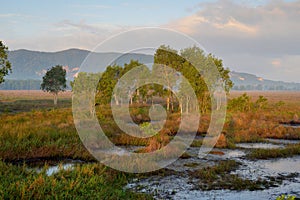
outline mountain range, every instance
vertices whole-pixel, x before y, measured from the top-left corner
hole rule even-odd
[[[56,65],[62,65],[66,69],[67,73],[67,79],[72,80],[74,75],[79,71],[79,68],[87,56],[90,56],[89,63],[89,68],[92,69],[97,68],[103,71],[107,67],[105,63],[115,64],[123,66],[125,63],[129,63],[131,59],[138,60],[144,63],[151,63],[153,60],[153,55],[139,54],[130,53],[132,54],[110,53],[99,53],[91,52],[86,50],[74,49],[70,49],[62,51],[56,52],[43,52],[33,51],[22,49],[8,52],[8,58],[12,65],[12,69],[13,73],[7,76],[8,79],[41,79],[48,69]],[[118,58],[115,60],[113,59]]]
[[[129,63],[131,59],[136,60],[142,63],[153,63],[153,55],[141,54],[133,53],[125,54],[110,52],[101,53],[78,49],[71,49],[55,52],[43,52],[20,49],[21,50],[9,51],[8,54],[8,58],[12,65],[12,73],[6,76],[6,81],[0,85],[0,89],[39,89],[39,83],[47,70],[56,65],[62,65],[67,72],[67,81],[73,80],[87,56],[90,58],[88,64],[90,70],[97,68],[100,71],[104,71],[107,66],[107,63],[121,65],[122,67],[125,63]],[[231,80],[233,81],[235,90],[300,90],[300,83],[291,83],[280,81],[267,80],[252,74],[236,72],[232,71],[230,74]]]
[[[276,81],[265,79],[252,74],[232,71],[231,73],[230,71],[230,77],[234,84],[233,90],[237,90],[300,90],[300,83],[278,81]]]

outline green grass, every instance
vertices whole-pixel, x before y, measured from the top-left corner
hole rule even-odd
[[[280,158],[291,157],[296,155],[300,155],[300,144],[296,144],[294,145],[289,145],[285,148],[279,149],[255,149],[250,152],[247,156],[250,159],[265,159],[276,158]]]
[[[228,160],[224,161],[220,161],[220,162],[218,165],[210,167],[207,167],[203,169],[198,170],[194,172],[192,172],[192,175],[197,178],[201,179],[201,181],[206,182],[210,182],[214,181],[220,177],[236,169],[239,165],[240,164],[233,160]]]
[[[99,164],[90,164],[78,165],[72,170],[62,170],[55,174],[47,177],[46,168],[40,173],[28,169],[25,165],[21,166],[16,166],[0,161],[0,169],[1,167],[0,176],[0,198],[3,199],[77,199],[153,199],[150,195],[135,193],[122,188],[125,186],[130,178],[130,175],[113,170]]]
[[[0,157],[5,160],[15,160],[32,158],[37,157],[62,157],[87,160],[92,160],[92,158],[82,144],[74,126],[71,109],[65,108],[67,109],[56,109],[48,111],[43,110],[19,113],[13,115],[11,114],[2,114],[0,120]]]

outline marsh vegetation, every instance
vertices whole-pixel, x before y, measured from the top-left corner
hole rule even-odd
[[[1,159],[1,197],[5,198],[12,195],[21,198],[45,198],[54,196],[70,198],[74,195],[84,198],[93,197],[104,198],[106,194],[110,194],[111,199],[120,198],[124,199],[172,198],[178,198],[182,195],[189,198],[196,198],[200,193],[207,197],[210,191],[234,191],[225,193],[230,196],[255,194],[270,198],[264,191],[272,192],[272,198],[284,194],[299,195],[299,176],[297,168],[284,172],[285,164],[298,166],[300,150],[299,142],[300,134],[299,128],[285,126],[281,123],[294,120],[294,116],[300,114],[299,93],[263,93],[268,101],[265,108],[258,108],[252,104],[250,110],[241,112],[234,109],[228,111],[227,117],[222,136],[216,145],[216,149],[202,159],[196,157],[209,123],[209,113],[201,116],[201,123],[197,135],[190,149],[172,165],[168,166],[166,170],[155,173],[136,175],[119,172],[97,163],[82,144],[76,132],[72,116],[71,105],[71,92],[64,93],[57,106],[53,105],[52,96],[36,91],[17,91],[11,92],[1,91],[0,155]],[[157,136],[147,139],[134,139],[121,131],[113,121],[108,107],[102,106],[97,106],[96,114],[108,137],[116,144],[130,151],[141,152],[153,151],[167,144],[173,137],[178,125],[177,119],[179,115],[175,113],[169,115],[164,127],[169,131],[163,131]],[[149,120],[147,113],[148,106],[139,107],[131,106],[131,113],[136,122],[142,124]],[[46,171],[50,166],[73,162],[72,168],[63,169],[49,176]],[[250,92],[246,94],[253,99],[249,103],[255,103],[260,94]],[[253,148],[241,148],[238,143],[251,143]],[[229,98],[238,98],[244,94],[232,92]],[[179,183],[169,184],[170,178]],[[273,148],[267,148],[271,145],[280,145]],[[254,146],[257,142],[265,146]],[[190,197],[185,191],[192,191]],[[32,170],[38,167],[43,170]]]

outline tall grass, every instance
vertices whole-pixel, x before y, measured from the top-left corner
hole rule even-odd
[[[28,169],[26,165],[20,166],[16,166],[0,161],[0,198],[3,199],[77,199],[152,199],[150,195],[134,193],[123,189],[124,185],[126,185],[130,176],[127,174],[115,171],[99,164],[88,164],[76,166],[75,169],[69,170],[61,170],[56,174],[49,176],[46,173],[46,168],[40,173]]]

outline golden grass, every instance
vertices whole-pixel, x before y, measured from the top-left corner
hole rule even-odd
[[[53,95],[52,94],[47,92],[43,92],[42,90],[0,90],[0,102],[7,101],[11,101],[23,99],[21,100],[29,100],[48,99],[53,99]],[[59,95],[59,99],[71,99],[72,95],[72,92],[70,91],[66,91],[64,92],[60,92]]]

